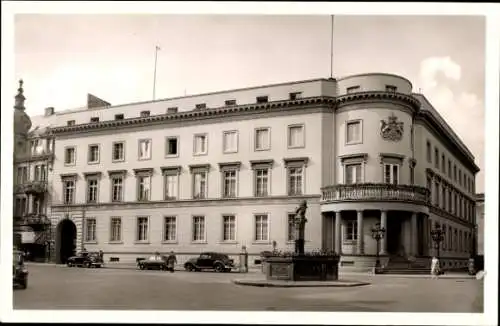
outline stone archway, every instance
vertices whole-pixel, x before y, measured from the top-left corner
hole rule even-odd
[[[75,255],[76,249],[76,241],[77,231],[76,226],[72,220],[68,219],[63,219],[58,225],[56,231],[56,263],[61,264],[65,264],[68,258]]]

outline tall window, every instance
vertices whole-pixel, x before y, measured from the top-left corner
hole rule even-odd
[[[453,246],[455,251],[458,251],[458,230],[456,229],[454,229],[454,237]]]
[[[442,154],[441,159],[441,168],[444,175],[446,172],[446,163],[445,156],[446,155]]]
[[[453,235],[451,226],[448,226],[448,233],[447,231],[448,237],[448,246],[449,250],[453,250],[453,239],[452,235]]]
[[[437,170],[439,167],[439,152],[438,148],[435,148],[434,151],[434,157],[435,155],[434,160],[435,160],[434,165]]]
[[[223,241],[235,241],[236,239],[236,217],[233,215],[226,215],[224,216],[223,217]]]
[[[224,131],[223,134],[223,149],[224,153],[234,153],[238,151],[238,132],[236,131]]]
[[[47,179],[47,169],[46,165],[40,165],[40,181],[46,181]]]
[[[168,157],[175,157],[179,155],[179,141],[178,137],[174,137],[170,136],[171,137],[167,137],[166,140],[165,155]]]
[[[193,227],[192,240],[195,241],[205,241],[205,217],[203,216],[194,216],[193,219]]]
[[[74,202],[75,184],[75,180],[65,180],[64,179],[63,184],[64,204],[73,204]]]
[[[457,179],[457,168],[455,164],[453,168],[453,174],[454,180],[456,183]]]
[[[139,148],[138,159],[141,160],[147,160],[151,159],[152,142],[151,139],[142,139],[140,140],[139,141]]]
[[[40,203],[41,201],[39,197],[34,197],[33,200],[33,213],[38,214],[42,213],[40,211],[41,207]]]
[[[357,240],[358,235],[357,234],[357,221],[347,221],[345,231],[345,240],[348,241],[353,241]]]
[[[76,151],[75,147],[69,147],[65,148],[65,156],[64,161],[66,165],[71,165],[75,164],[76,160]]]
[[[448,161],[448,176],[451,180],[452,175],[452,171],[451,162],[449,158]]]
[[[458,182],[461,187],[462,185],[462,173],[460,169],[458,173],[459,180]]]
[[[269,150],[270,148],[270,128],[259,128],[255,130],[255,150]]]
[[[207,146],[207,135],[205,134],[194,135],[194,155],[200,155],[207,154],[208,149]]]
[[[151,188],[151,176],[149,175],[140,175],[137,177],[138,183],[138,193],[137,200],[140,201],[149,201],[151,193],[150,194]]]
[[[358,121],[348,121],[346,124],[346,144],[354,144],[361,143],[362,141],[362,127],[361,120],[356,120]]]
[[[258,168],[260,169],[255,169],[255,196],[258,197],[263,197],[268,196],[269,176],[269,169],[267,168]]]
[[[98,163],[99,161],[99,145],[89,145],[88,154],[88,163]]]
[[[451,191],[449,188],[448,191],[447,198],[448,204],[447,208],[450,213],[453,209],[452,204],[452,196]]]
[[[41,167],[43,166],[39,165],[36,165],[34,168],[34,181],[40,181],[41,179]]]
[[[255,241],[267,241],[269,240],[268,227],[268,216],[263,214],[260,214],[255,216]]]
[[[426,147],[426,155],[427,161],[428,163],[432,163],[432,159],[431,152],[432,151],[431,147],[431,143],[428,141],[427,140]]]
[[[437,182],[435,182],[434,186],[435,186],[434,190],[435,194],[435,200],[434,205],[436,206],[440,206],[440,184]]]
[[[90,203],[96,203],[98,199],[98,180],[95,178],[91,178],[87,179],[87,202]]]
[[[441,207],[444,209],[446,209],[446,187],[443,185],[442,189],[440,190],[442,190],[441,201],[442,202]]]
[[[87,218],[86,221],[86,235],[85,240],[89,242],[97,241],[96,240],[96,219],[94,218]]]
[[[147,217],[138,217],[137,220],[137,236],[136,240],[139,241],[148,241],[149,231],[149,218]]]
[[[176,217],[174,216],[166,216],[164,219],[164,236],[163,241],[168,242],[172,242],[176,241]]]
[[[123,142],[114,142],[113,144],[112,161],[116,162],[123,161],[124,161],[125,157],[125,143]]]
[[[287,217],[289,218],[287,220],[288,224],[288,228],[287,232],[288,232],[287,236],[287,240],[290,241],[294,241],[295,239],[295,229],[296,231],[295,222],[295,214],[293,213],[289,213]]]
[[[178,174],[174,174],[173,173],[169,174],[166,174],[164,178],[165,182],[165,200],[173,200],[177,199],[178,195],[178,178],[179,178]]]
[[[122,241],[121,230],[122,229],[121,218],[119,217],[113,217],[111,218],[110,237],[110,241],[113,242],[117,242]]]
[[[459,215],[459,205],[458,196],[455,192],[454,196],[455,208],[455,212],[454,210],[455,215]]]
[[[225,170],[227,171],[223,171],[223,196],[226,197],[236,197],[237,180],[237,175],[236,177],[237,171],[235,170]]]
[[[301,167],[289,167],[288,170],[288,195],[292,196],[295,195],[302,195],[303,191],[302,192],[303,186],[303,168]]]
[[[385,183],[394,184],[398,184],[399,176],[399,165],[395,164],[384,164],[384,181]]]
[[[207,196],[207,172],[205,171],[198,171],[193,173],[193,198],[196,199],[205,199]]]
[[[111,179],[112,181],[112,201],[115,202],[119,202],[123,200],[123,177],[118,175],[114,176],[113,175]]]
[[[304,147],[304,126],[302,125],[294,125],[288,127],[288,147],[291,148],[297,148]]]
[[[361,176],[362,168],[362,164],[348,164],[344,166],[345,172],[345,184],[350,184],[361,183],[362,181],[362,174]]]

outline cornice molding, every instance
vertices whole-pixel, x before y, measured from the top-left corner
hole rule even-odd
[[[301,165],[305,167],[307,167],[309,161],[309,157],[293,157],[291,158],[283,158],[283,162],[285,167],[286,168],[292,165]]]
[[[197,170],[197,169],[201,170],[205,170],[209,171],[211,165],[208,163],[204,164],[195,164],[189,165],[189,168],[190,172],[193,172],[193,170]]]
[[[120,175],[125,175],[127,174],[127,170],[123,169],[121,170],[108,170],[107,172],[109,176],[113,175],[122,174]]]
[[[249,162],[252,168],[253,168],[258,165],[269,165],[267,166],[272,167],[274,163],[274,160],[272,159],[264,159],[260,160],[250,160]]]
[[[224,162],[218,163],[219,169],[235,168],[238,169],[241,167],[241,161],[236,161],[232,162]]]
[[[171,171],[176,173],[179,174],[182,170],[182,166],[178,165],[179,166],[166,166],[160,167],[162,174],[164,174]]]
[[[65,174],[60,174],[60,178],[62,179],[73,178],[77,178],[78,176],[78,174],[76,173],[67,173]]]
[[[103,173],[99,171],[95,171],[93,172],[84,172],[83,174],[85,178],[90,177],[91,177],[95,176],[100,178],[102,174]]]
[[[346,160],[353,160],[358,159],[364,161],[362,162],[366,162],[368,159],[368,153],[356,153],[354,154],[347,154],[339,156],[337,157],[341,160],[340,161],[342,165]]]
[[[401,163],[403,162],[406,156],[404,155],[399,154],[395,153],[379,153],[380,163],[383,163],[385,158],[391,159],[396,159],[401,161]]]
[[[335,102],[338,109],[355,102],[360,102],[375,101],[379,102],[386,101],[392,102],[400,104],[401,103],[408,106],[415,112],[419,110],[421,105],[420,101],[414,97],[410,95],[395,92],[377,91],[370,91],[366,92],[357,92],[355,93],[342,95],[337,97]]]
[[[251,114],[290,109],[302,109],[306,106],[331,105],[332,107],[335,103],[334,97],[320,96],[318,97],[312,97],[295,100],[275,101],[264,103],[260,103],[227,107],[227,106],[210,109],[196,110],[143,117],[130,118],[122,120],[103,121],[98,123],[89,123],[70,126],[66,126],[54,127],[52,130],[55,135],[59,135],[95,131],[100,131],[112,128],[119,128],[169,123],[184,123],[182,122],[204,119],[209,119],[223,116],[228,118],[236,115],[247,114]]]
[[[154,170],[154,168],[136,168],[134,169],[133,170],[135,175],[142,174],[153,174]]]

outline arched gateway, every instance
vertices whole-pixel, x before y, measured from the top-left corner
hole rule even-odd
[[[73,221],[69,219],[65,219],[58,223],[56,234],[56,263],[61,264],[65,264],[68,258],[75,255],[76,245],[76,239],[77,231],[76,226]]]

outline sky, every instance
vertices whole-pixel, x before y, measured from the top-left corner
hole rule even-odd
[[[324,15],[94,15],[17,14],[15,18],[14,44],[15,74],[11,89],[14,96],[18,78],[24,80],[27,112],[30,116],[43,114],[44,108],[51,106],[57,111],[85,107],[87,93],[91,93],[115,105],[152,99],[155,56],[155,46],[160,46],[157,56],[156,99],[237,88],[315,78],[328,78],[330,74],[331,16]],[[334,78],[358,73],[385,72],[404,76],[413,82],[414,91],[423,93],[469,148],[481,170],[476,179],[477,192],[484,192],[485,54],[485,19],[480,16],[357,16],[335,15],[333,42],[333,64]]]

